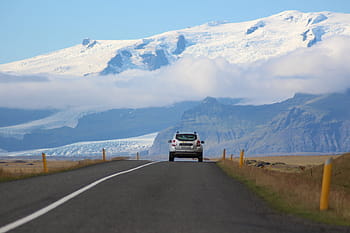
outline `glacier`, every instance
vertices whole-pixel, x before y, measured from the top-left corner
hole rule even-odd
[[[4,127],[0,127],[0,136],[18,139],[22,139],[27,134],[35,130],[40,129],[53,129],[61,127],[66,127],[75,128],[77,125],[80,118],[86,115],[93,113],[95,111],[87,111],[77,108],[73,109],[67,109],[59,111],[47,117],[42,118],[37,120],[31,121],[25,123],[9,126]]]
[[[127,156],[134,157],[138,153],[142,155],[147,155],[149,149],[152,145],[155,138],[158,132],[153,133],[141,136],[122,139],[118,139],[98,141],[94,141],[80,142],[58,147],[53,148],[49,148],[30,150],[26,151],[10,152],[0,151],[0,157],[26,157],[41,156],[41,153],[45,153],[48,158],[61,158],[63,157],[69,159],[97,158],[101,158],[103,147],[106,151],[106,155],[108,159],[109,158],[120,156]]]

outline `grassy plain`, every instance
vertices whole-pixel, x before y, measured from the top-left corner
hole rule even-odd
[[[258,167],[254,165],[246,165],[240,168],[237,161],[224,160],[217,163],[225,172],[246,184],[274,207],[281,211],[294,214],[321,222],[340,225],[350,225],[350,154],[345,154],[341,156],[334,156],[330,198],[330,208],[326,211],[319,211],[319,204],[323,170],[323,162],[329,157],[325,156],[298,156],[293,158],[289,156],[264,158],[260,157],[256,159],[278,164],[287,163],[283,166],[278,166],[278,170],[274,169],[273,165]],[[291,165],[286,164],[290,161]],[[254,158],[247,158],[250,160]]]
[[[0,181],[6,181],[25,178],[44,174],[43,169],[43,164],[41,160],[27,159],[4,159],[0,161]],[[77,161],[61,160],[47,160],[48,173],[53,173],[58,172],[75,169],[87,166],[104,162],[103,160],[95,159],[86,159]],[[126,159],[126,157],[117,157],[112,160],[119,160]]]
[[[311,166],[318,165],[322,164],[329,158],[337,159],[340,155],[332,155],[312,156],[296,156],[292,155],[294,156],[277,156],[257,157],[251,157],[246,159],[262,160],[266,162],[275,163],[282,162],[280,163],[285,163],[289,165],[304,166],[313,165]]]

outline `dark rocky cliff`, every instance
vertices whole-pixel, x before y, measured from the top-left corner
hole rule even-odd
[[[200,133],[201,139],[206,141],[205,148],[205,154],[207,157],[219,155],[225,147],[229,153],[237,154],[240,149],[245,149],[247,153],[252,154],[284,153],[303,152],[341,152],[350,151],[350,108],[350,91],[342,94],[316,95],[297,94],[292,98],[282,102],[268,105],[256,106],[248,106],[228,105],[220,103],[213,98],[207,98],[199,105],[187,111],[183,114],[182,119],[178,124],[159,133],[149,153],[156,155],[162,154],[166,156],[168,149],[167,140],[171,138],[175,130],[196,131]]]

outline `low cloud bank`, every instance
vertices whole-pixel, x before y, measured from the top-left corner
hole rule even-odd
[[[203,99],[207,96],[241,98],[246,98],[246,104],[265,104],[283,100],[290,97],[299,92],[316,94],[338,92],[344,91],[350,87],[350,37],[336,37],[322,42],[310,48],[301,48],[291,53],[264,61],[260,61],[252,64],[240,65],[231,64],[223,58],[216,59],[185,57],[181,59],[174,64],[155,71],[130,70],[117,75],[89,77],[35,76],[22,76],[0,73],[0,107],[21,108],[54,108],[58,109],[75,108],[90,110],[98,110],[111,108],[159,106],[170,104],[178,101]]]

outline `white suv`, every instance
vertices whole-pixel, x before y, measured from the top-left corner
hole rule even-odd
[[[181,132],[177,131],[174,136],[173,139],[168,141],[169,145],[169,161],[174,161],[175,156],[176,157],[183,158],[198,158],[198,162],[202,162],[203,160],[203,148],[202,144],[204,144],[204,141],[200,141],[199,136],[196,132]]]

